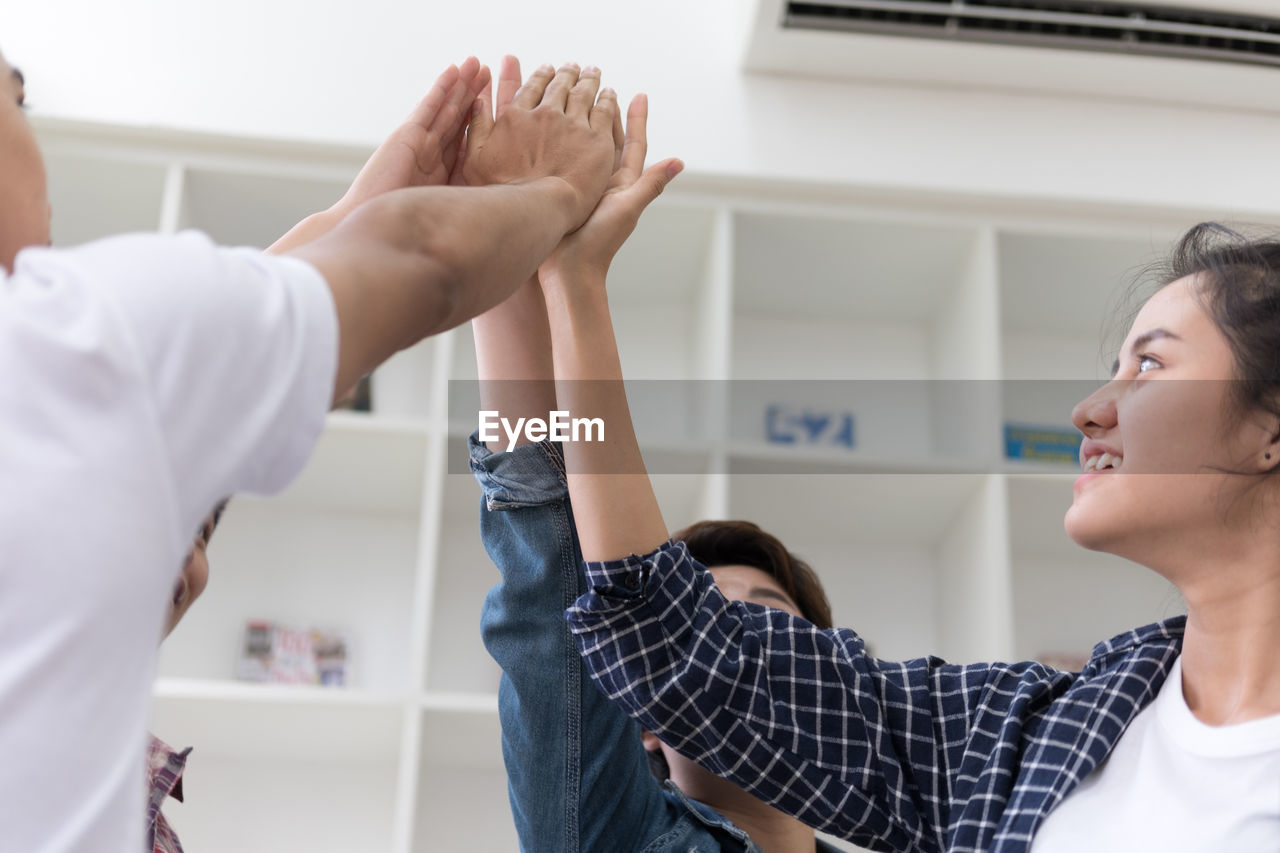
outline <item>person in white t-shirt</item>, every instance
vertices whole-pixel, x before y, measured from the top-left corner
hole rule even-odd
[[[137,851],[142,844],[143,804],[139,780],[157,651],[168,603],[193,530],[218,501],[239,491],[274,493],[294,478],[312,449],[331,401],[397,350],[469,319],[505,298],[596,205],[613,170],[618,105],[595,69],[540,67],[496,122],[488,112],[488,73],[474,59],[447,71],[407,122],[376,152],[341,203],[302,222],[268,253],[217,247],[201,234],[120,236],[69,249],[49,249],[49,209],[41,154],[23,113],[24,80],[0,57],[0,323],[0,757],[0,851]],[[483,187],[460,186],[473,171],[497,182]]]

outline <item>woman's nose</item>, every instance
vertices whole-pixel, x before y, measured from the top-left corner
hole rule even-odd
[[[1072,411],[1072,421],[1076,428],[1087,436],[1094,437],[1097,433],[1113,428],[1117,423],[1116,408],[1117,380],[1112,380],[1076,405]]]

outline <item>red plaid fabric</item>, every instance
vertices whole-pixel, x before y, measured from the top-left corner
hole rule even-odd
[[[153,735],[149,742],[147,761],[147,784],[148,788],[147,813],[148,849],[154,853],[183,853],[183,849],[171,827],[161,812],[164,801],[171,796],[179,802],[183,802],[182,777],[190,747],[177,752]]]

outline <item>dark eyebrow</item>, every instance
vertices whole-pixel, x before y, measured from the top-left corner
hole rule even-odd
[[[764,587],[757,587],[749,590],[749,595],[754,598],[768,598],[776,600],[785,604],[799,612],[801,608],[787,596],[779,591]]]
[[[1155,340],[1162,339],[1182,340],[1179,336],[1163,328],[1157,328],[1144,333],[1134,340],[1132,345],[1130,351],[1135,353],[1146,347]],[[1120,361],[1118,357],[1113,364],[1111,376],[1114,378],[1119,371]]]
[[[17,68],[11,68],[11,77],[20,85],[25,86],[25,78],[22,72]]]

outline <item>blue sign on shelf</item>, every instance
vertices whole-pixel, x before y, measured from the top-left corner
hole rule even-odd
[[[1059,427],[1006,423],[1004,427],[1005,452],[1006,458],[1013,459],[1078,464],[1082,436],[1077,430]]]
[[[770,404],[765,411],[765,438],[769,443],[801,446],[834,447],[850,450],[856,446],[855,414],[849,411],[821,411],[808,408],[797,409],[781,404]]]

